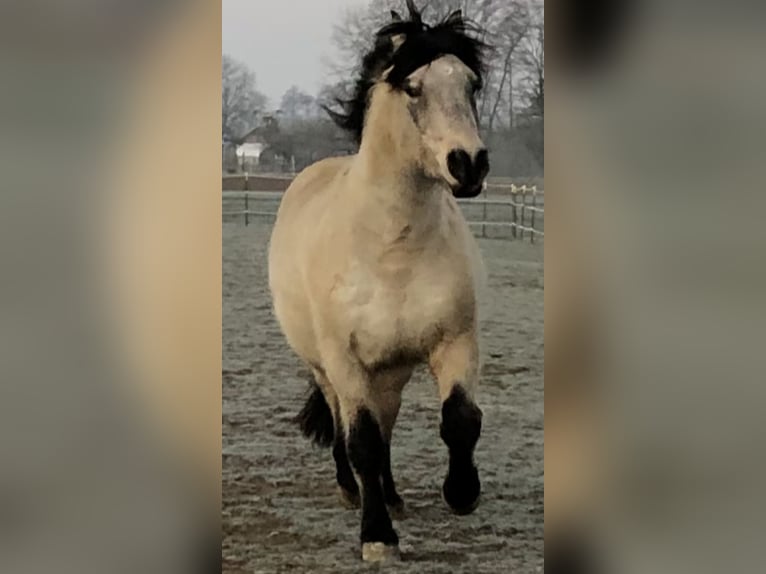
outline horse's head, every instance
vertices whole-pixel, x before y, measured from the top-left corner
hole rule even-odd
[[[454,55],[445,55],[417,69],[403,80],[399,96],[409,112],[409,116],[421,139],[423,167],[428,176],[444,179],[457,197],[474,197],[480,193],[489,169],[488,154],[479,133],[475,96],[481,85],[479,76]]]
[[[341,126],[354,132],[360,142],[364,135],[365,119],[374,89],[376,102],[381,91],[387,100],[385,106],[393,106],[390,121],[405,122],[400,127],[409,139],[418,139],[419,161],[425,176],[445,181],[457,197],[474,197],[480,193],[489,169],[488,153],[480,137],[475,97],[482,86],[482,55],[485,45],[473,34],[479,30],[464,19],[461,11],[457,10],[436,26],[426,26],[411,0],[407,0],[411,19],[405,20],[392,11],[393,21],[378,32],[375,48],[363,59],[362,70],[352,99],[340,102],[345,108],[345,114],[330,113]],[[377,90],[384,84],[385,90]]]

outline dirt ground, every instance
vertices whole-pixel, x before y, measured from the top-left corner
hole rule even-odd
[[[490,278],[482,310],[482,375],[477,401],[484,412],[483,431],[475,456],[482,481],[482,500],[478,509],[468,517],[452,516],[441,498],[440,489],[447,466],[447,452],[439,436],[439,404],[435,385],[421,368],[406,389],[392,444],[393,473],[406,506],[406,516],[393,522],[401,539],[402,563],[384,566],[387,571],[407,573],[524,573],[543,572],[543,247],[519,241],[483,239],[480,243]],[[359,511],[342,509],[336,496],[332,452],[313,447],[290,421],[306,399],[308,373],[288,347],[272,314],[267,284],[266,250],[271,227],[266,222],[246,227],[240,223],[223,224],[223,565],[226,573],[349,573],[377,571],[382,567],[361,563],[358,539]]]

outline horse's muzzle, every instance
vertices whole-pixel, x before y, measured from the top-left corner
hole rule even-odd
[[[452,188],[452,190],[454,197],[463,199],[468,198],[474,198],[481,194],[485,187],[484,183],[472,187],[466,186],[456,186]]]
[[[456,180],[457,184],[453,186],[453,194],[459,198],[470,198],[478,196],[484,188],[484,181],[489,171],[489,162],[488,151],[484,149],[479,150],[473,158],[464,150],[458,149],[452,151],[448,154],[447,163],[449,171],[452,176]]]

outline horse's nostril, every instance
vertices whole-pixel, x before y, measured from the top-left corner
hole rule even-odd
[[[463,150],[452,150],[448,155],[448,168],[452,176],[457,180],[460,185],[464,185],[468,183],[471,178],[472,170],[471,159],[467,152]]]
[[[476,154],[473,160],[465,150],[459,149],[452,150],[448,155],[448,168],[450,173],[457,181],[460,186],[475,186],[481,183],[487,177],[489,170],[489,157],[487,149],[481,148]]]
[[[484,179],[487,175],[490,167],[489,162],[489,158],[487,149],[481,149],[477,154],[475,159],[474,170],[477,180],[480,181]]]

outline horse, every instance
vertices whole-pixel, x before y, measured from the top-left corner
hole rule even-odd
[[[457,10],[435,25],[426,25],[412,0],[407,0],[408,20],[392,10],[392,21],[377,32],[374,48],[364,56],[352,98],[338,101],[341,111],[325,108],[335,121],[354,135],[359,146],[356,155],[330,158],[315,163],[296,176],[281,200],[269,244],[268,267],[274,314],[289,345],[312,372],[311,393],[297,420],[307,438],[332,449],[341,500],[348,506],[361,506],[361,547],[363,561],[400,560],[397,535],[389,513],[400,514],[404,508],[392,475],[390,445],[404,387],[418,364],[427,363],[437,383],[441,404],[440,436],[449,450],[449,464],[441,495],[455,514],[470,514],[478,505],[481,487],[473,455],[481,433],[482,413],[475,400],[479,371],[477,295],[483,284],[484,270],[478,247],[455,198],[476,196],[482,191],[489,169],[488,153],[479,134],[475,97],[482,86],[484,44],[478,36],[479,29]]]

